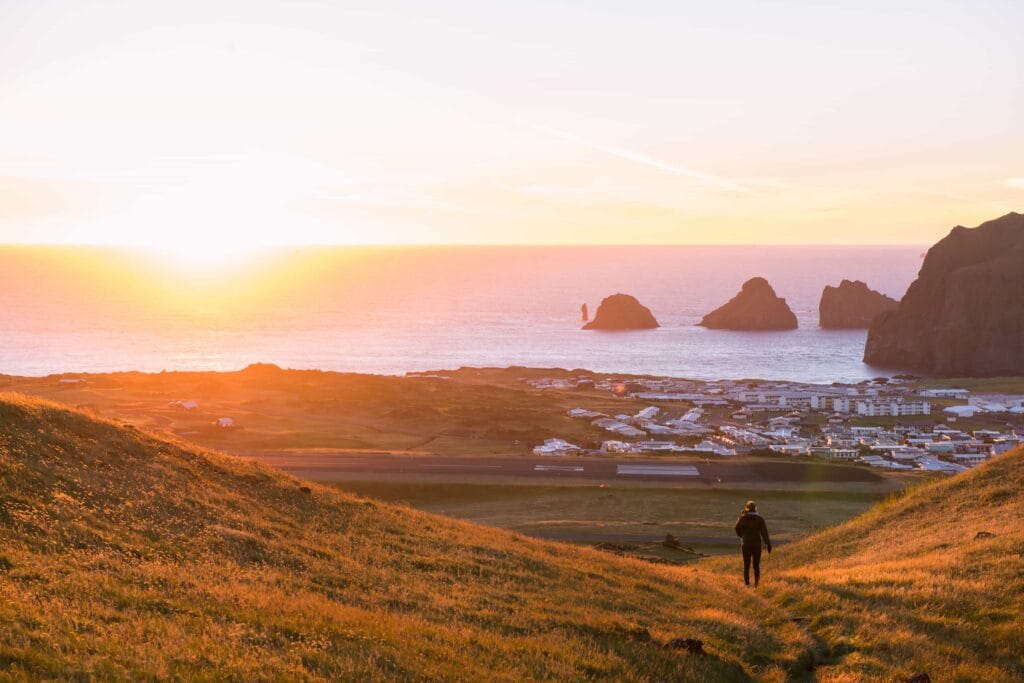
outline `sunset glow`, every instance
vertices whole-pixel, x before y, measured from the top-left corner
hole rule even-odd
[[[216,261],[246,245],[492,243],[928,243],[955,223],[970,225],[1020,207],[1023,144],[1017,115],[1024,109],[1019,6],[969,3],[909,6],[896,12],[889,3],[859,3],[842,11],[812,3],[717,7],[657,2],[625,16],[611,5],[435,3],[302,3],[260,2],[234,3],[138,3],[122,6],[14,2],[0,8],[0,242],[113,244],[153,247],[192,262]]]

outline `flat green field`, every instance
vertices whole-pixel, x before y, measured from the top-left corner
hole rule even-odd
[[[756,490],[737,488],[716,488],[620,487],[493,484],[408,483],[348,481],[338,485],[343,490],[489,526],[512,530],[531,536],[587,544],[604,542],[623,543],[652,541],[671,534],[698,551],[710,554],[734,552],[736,544],[733,527],[740,509],[749,497],[755,497],[768,522],[773,540],[779,543],[794,541],[820,529],[853,518],[889,494],[882,492],[827,490]]]

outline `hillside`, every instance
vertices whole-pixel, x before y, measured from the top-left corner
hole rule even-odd
[[[309,370],[283,370],[271,365],[254,365],[238,372],[132,372],[39,377],[0,376],[0,390],[50,399],[143,428],[176,435],[211,448],[233,452],[276,451],[386,451],[411,454],[434,453],[449,455],[525,454],[545,439],[557,435],[579,444],[599,445],[604,434],[585,421],[566,419],[565,411],[582,403],[607,412],[623,410],[622,400],[590,391],[544,391],[530,387],[518,378],[538,372],[525,369],[489,372],[469,370],[432,377],[397,377]],[[213,424],[221,416],[231,417],[237,428],[221,429]],[[199,407],[185,411],[172,402],[193,399]]]
[[[31,678],[128,678],[216,676],[235,679],[481,680],[592,679],[714,681],[779,680],[804,669],[811,641],[804,632],[735,582],[695,568],[665,568],[458,522],[309,485],[256,464],[158,438],[37,399],[0,394],[0,638],[0,675]],[[660,644],[676,636],[703,639],[707,656],[663,648]]]
[[[826,665],[819,669],[819,680],[898,680],[923,671],[935,681],[1024,681],[1024,660],[1020,647],[1024,637],[1024,454],[1020,448],[970,472],[905,493],[848,522],[782,549],[770,560],[765,595],[795,616],[807,617],[807,626],[821,639],[820,650]],[[994,536],[975,538],[980,531]]]

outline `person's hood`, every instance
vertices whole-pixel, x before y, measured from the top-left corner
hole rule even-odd
[[[760,516],[758,512],[756,511],[746,511],[741,514],[744,516]]]

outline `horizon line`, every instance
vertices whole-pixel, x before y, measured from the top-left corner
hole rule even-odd
[[[923,247],[931,247],[935,242],[864,243],[854,242],[759,242],[725,243],[686,242],[630,243],[595,242],[580,243],[564,242],[513,242],[491,243],[449,242],[409,242],[339,243],[308,243],[243,246],[238,250],[241,254],[247,252],[298,249],[337,248],[427,248],[456,247],[479,248],[546,247],[614,247],[618,248],[659,247]],[[167,249],[167,245],[141,245],[95,242],[1,242],[0,248],[18,247],[31,248],[102,248],[141,251],[163,251]]]

